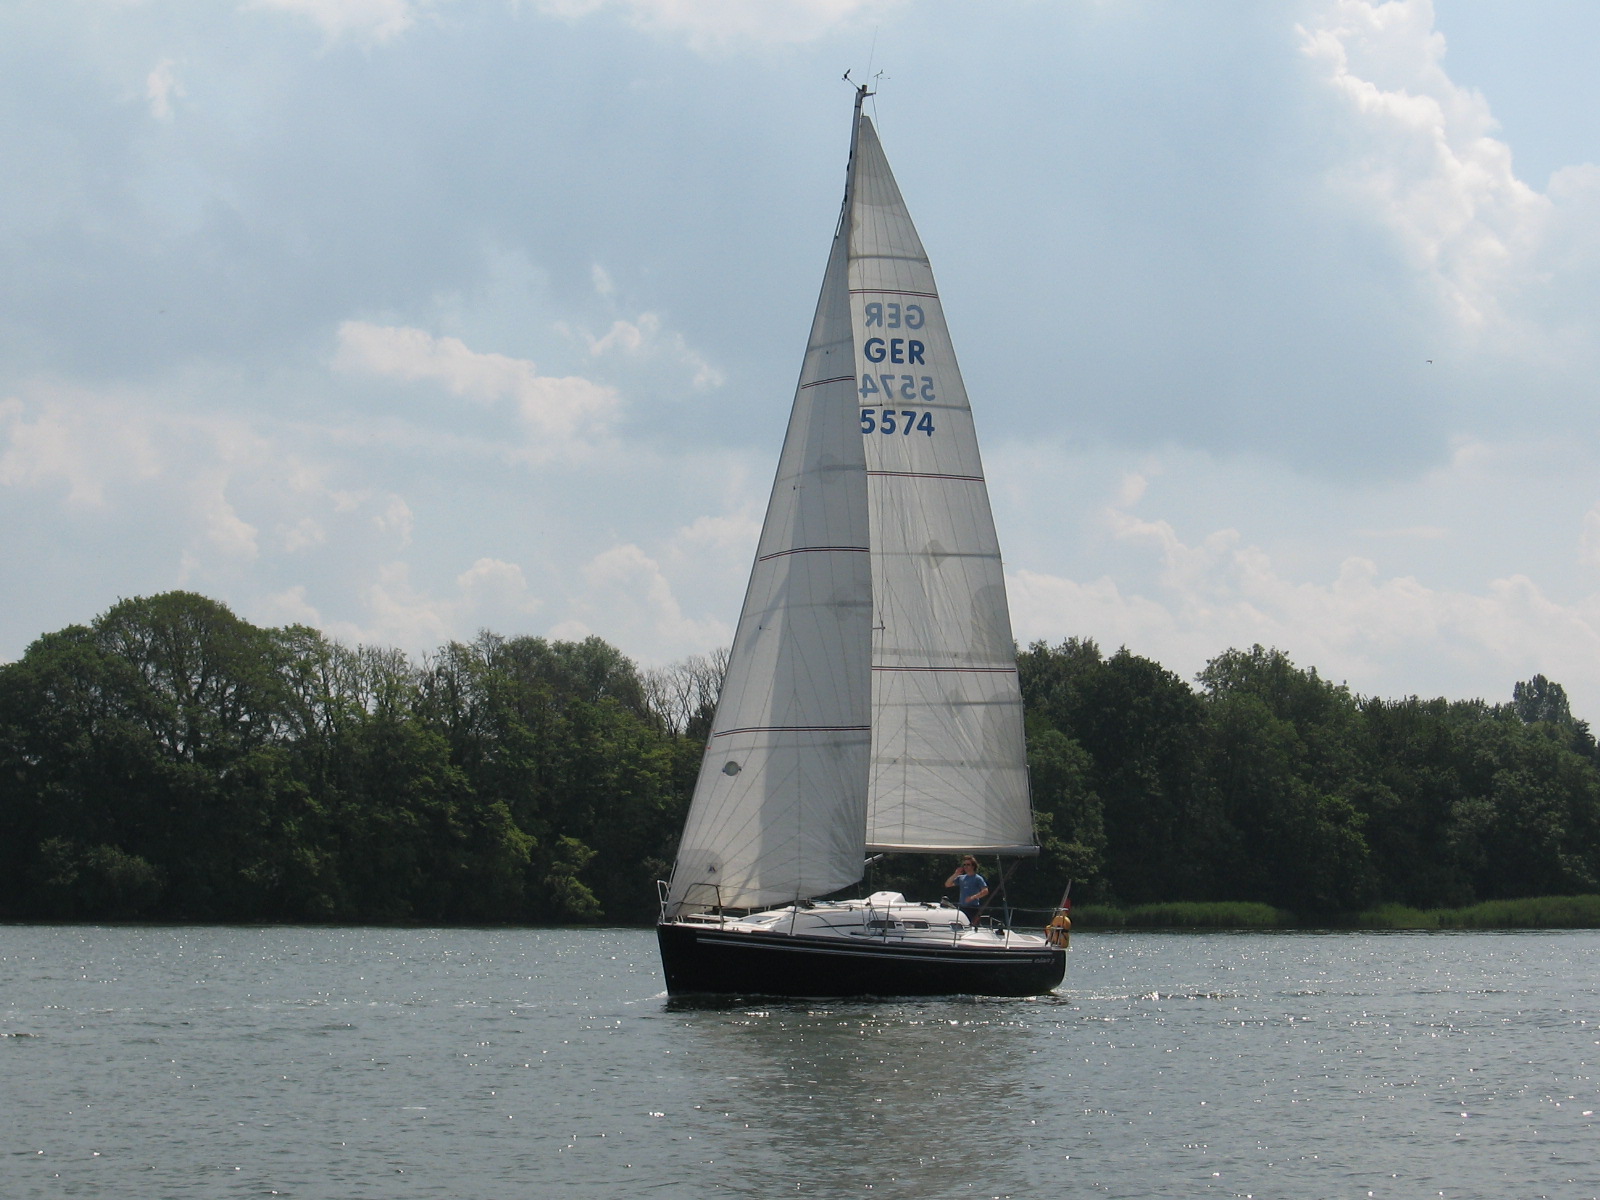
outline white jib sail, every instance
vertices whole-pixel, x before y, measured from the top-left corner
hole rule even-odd
[[[709,741],[668,891],[667,917],[709,906],[758,907],[836,891],[860,879],[864,854],[865,794],[869,748],[871,590],[864,458],[859,428],[847,274],[848,219],[844,219],[830,256],[779,464]]]
[[[870,850],[1035,854],[1026,765],[1023,716],[1002,565],[968,401],[927,258],[869,120],[859,121],[852,199],[849,275],[861,433],[867,472],[873,596],[872,753],[866,843]]]

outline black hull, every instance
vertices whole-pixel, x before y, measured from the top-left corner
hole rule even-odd
[[[966,994],[998,996],[1030,996],[1050,991],[1065,978],[1066,951],[1050,947],[966,949],[959,945],[899,944],[870,938],[853,945],[841,937],[812,937],[770,932],[737,932],[684,924],[661,924],[656,927],[669,994],[707,994],[831,998],[865,996],[920,996]]]

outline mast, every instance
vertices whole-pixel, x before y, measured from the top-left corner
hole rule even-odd
[[[849,151],[847,162],[846,185],[836,237],[843,235],[848,240],[855,181],[855,172],[864,100],[875,93],[869,91],[866,84],[856,85]],[[844,79],[848,80],[850,72],[846,71]]]

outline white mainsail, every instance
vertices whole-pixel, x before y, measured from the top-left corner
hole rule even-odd
[[[865,849],[1034,853],[1020,699],[1001,565],[970,413],[929,265],[869,120],[858,111],[844,208],[827,267],[776,477],[706,752],[668,891],[667,916],[707,906],[751,908],[834,892],[859,880]]]
[[[928,260],[870,122],[862,117],[854,177],[850,277],[868,484],[874,610],[873,747],[866,840],[869,850],[1036,854],[1029,799],[1022,707],[1001,559],[968,402]]]

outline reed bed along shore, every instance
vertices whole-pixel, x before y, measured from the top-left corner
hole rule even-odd
[[[1254,929],[1293,926],[1297,924],[1293,914],[1262,903],[1246,902],[1170,902],[1127,907],[1088,905],[1073,908],[1071,916],[1075,928],[1213,928]]]
[[[1421,910],[1399,905],[1385,905],[1358,915],[1357,924],[1363,928],[1427,929],[1600,928],[1600,895],[1575,895],[1489,901],[1465,907]]]
[[[1176,902],[1124,907],[1091,904],[1073,908],[1072,916],[1075,929],[1204,929],[1333,928],[1446,930],[1453,929],[1531,929],[1600,928],[1600,895],[1575,895],[1488,901],[1461,908],[1418,909],[1392,903],[1354,914],[1307,916],[1253,902]]]

